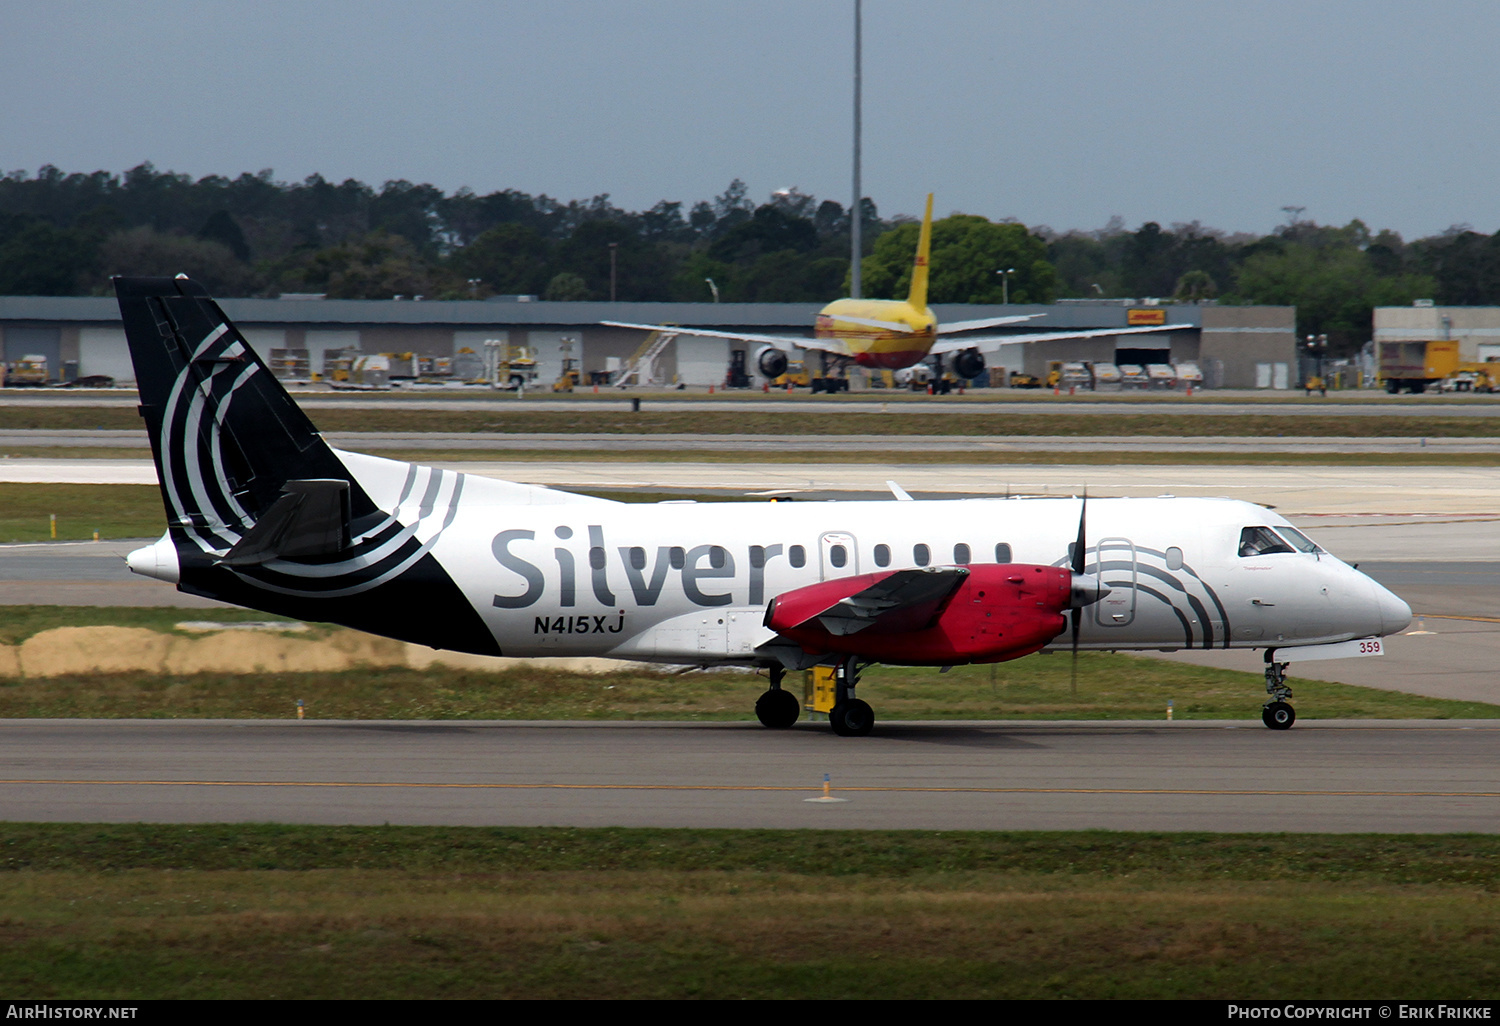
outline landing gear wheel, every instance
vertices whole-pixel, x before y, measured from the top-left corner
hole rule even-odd
[[[1266,704],[1263,709],[1262,718],[1266,727],[1275,730],[1287,730],[1294,724],[1296,717],[1295,710],[1290,704],[1279,701],[1274,701]]]
[[[765,727],[775,729],[789,728],[797,722],[801,711],[801,704],[791,692],[781,688],[773,688],[763,693],[756,702],[755,709],[756,716]]]
[[[829,714],[830,723],[834,732],[840,736],[866,736],[871,732],[874,722],[873,710],[868,703],[858,699],[852,699],[847,702],[836,704]]]

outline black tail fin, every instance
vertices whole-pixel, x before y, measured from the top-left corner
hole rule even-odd
[[[394,462],[384,472],[397,474],[401,501],[420,495],[414,521],[380,509],[202,287],[184,277],[114,279],[178,562],[179,590],[300,618],[335,622],[403,640],[483,654],[501,654],[491,631],[431,551],[457,513],[464,475]]]
[[[197,535],[212,549],[228,549],[281,497],[286,481],[304,479],[349,479],[345,468],[308,419],[202,286],[183,276],[176,278],[118,278],[114,281],[160,481],[170,523]],[[355,517],[366,512],[356,495],[352,495]]]

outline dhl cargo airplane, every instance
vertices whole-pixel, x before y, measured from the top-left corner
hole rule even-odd
[[[756,357],[756,366],[765,377],[775,379],[787,371],[788,357],[800,349],[819,351],[839,362],[851,362],[871,369],[898,370],[910,367],[928,358],[954,354],[953,368],[960,378],[978,379],[985,370],[984,352],[993,352],[999,345],[1170,331],[1170,327],[1157,326],[983,336],[973,336],[970,332],[1033,320],[1043,314],[1015,315],[953,322],[941,325],[927,305],[933,195],[928,195],[907,300],[838,299],[824,307],[817,316],[814,338],[733,332],[675,326],[602,321],[609,326],[763,344]]]
[[[837,667],[832,728],[844,736],[869,733],[874,712],[854,694],[861,668],[875,662],[935,666],[1000,662],[1043,650],[1266,649],[1267,726],[1288,728],[1295,718],[1284,673],[1292,659],[1379,653],[1380,639],[1411,622],[1408,605],[1383,587],[1325,552],[1276,514],[1250,503],[1223,499],[984,499],[914,502],[893,484],[894,501],[625,504],[332,449],[201,285],[183,277],[114,279],[168,521],[163,537],[128,556],[132,571],[175,584],[180,591],[303,619],[330,622],[436,648],[499,656],[591,656],[701,666],[736,665],[765,669],[772,683],[755,708],[765,726],[788,727],[798,718],[801,702],[780,684],[786,669]]]

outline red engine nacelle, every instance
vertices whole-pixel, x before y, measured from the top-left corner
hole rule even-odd
[[[765,624],[812,654],[845,654],[891,664],[930,665],[1006,661],[1038,651],[1064,631],[1072,594],[1073,574],[1066,568],[1025,564],[978,564],[967,567],[967,577],[938,600],[899,605],[873,618],[868,625],[843,634],[829,628],[823,620],[839,603],[883,581],[898,570],[822,582],[782,594],[768,606]]]

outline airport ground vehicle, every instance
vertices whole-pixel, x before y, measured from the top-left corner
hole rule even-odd
[[[1460,369],[1459,356],[1459,342],[1450,340],[1382,342],[1379,347],[1377,377],[1388,393],[1395,394],[1403,391],[1417,394],[1453,375]]]
[[[1489,393],[1500,392],[1500,361],[1489,361],[1482,363],[1461,364],[1455,374],[1443,382],[1442,386],[1445,390]]]
[[[5,378],[5,383],[9,386],[45,386],[48,381],[48,362],[45,356],[32,354],[24,356],[11,364]]]
[[[1500,361],[1461,362],[1459,343],[1453,340],[1420,341],[1382,342],[1379,349],[1377,378],[1392,395],[1400,392],[1421,393],[1435,385],[1443,391],[1500,392]]]

